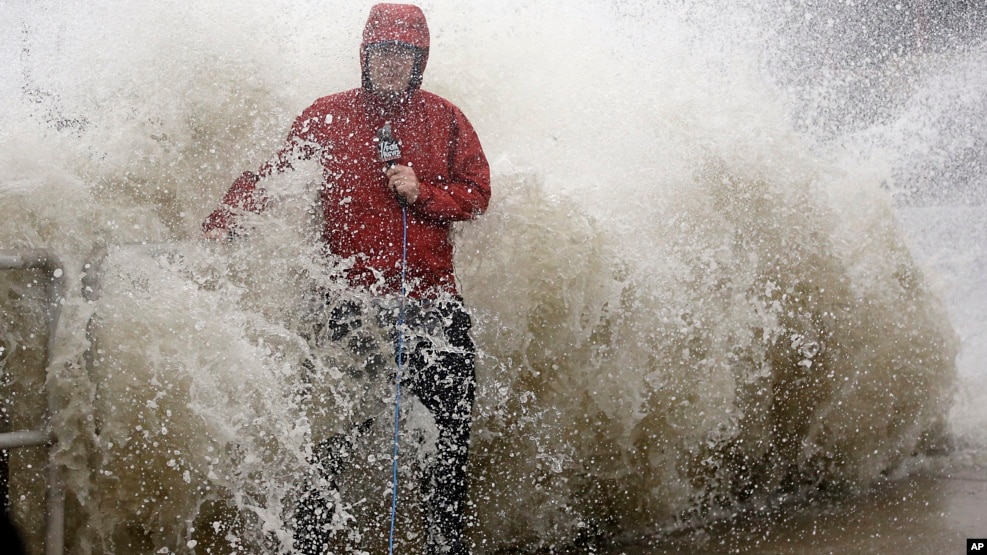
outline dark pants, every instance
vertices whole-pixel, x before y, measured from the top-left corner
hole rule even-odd
[[[475,347],[469,335],[472,321],[458,298],[423,305],[410,300],[405,311],[402,344],[405,357],[401,381],[403,392],[416,396],[434,418],[438,432],[435,455],[427,461],[422,480],[421,489],[428,536],[428,553],[461,555],[469,552],[463,540],[468,483],[466,469],[470,437],[471,413],[475,396]],[[330,501],[313,489],[301,497],[296,519],[295,548],[305,554],[323,553],[329,542],[325,532],[331,519]],[[347,341],[351,348],[366,350],[368,368],[380,363],[380,349],[369,348],[355,331],[366,327],[367,309],[347,301],[332,308],[323,330],[316,332],[332,341]],[[318,479],[326,481],[332,486],[356,440],[371,422],[357,424],[351,433],[320,442],[314,449],[315,464],[320,470]],[[392,311],[376,314],[377,322],[387,327],[400,317]]]

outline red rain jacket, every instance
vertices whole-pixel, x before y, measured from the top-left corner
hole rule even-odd
[[[450,235],[453,222],[472,219],[486,210],[491,193],[489,167],[475,131],[463,113],[450,102],[418,88],[427,58],[429,39],[424,16],[415,6],[384,4],[373,7],[361,47],[361,62],[364,72],[364,87],[318,99],[295,120],[284,147],[255,174],[248,172],[236,180],[223,199],[222,206],[207,217],[202,229],[232,229],[237,210],[260,212],[268,200],[258,182],[264,176],[289,169],[293,160],[317,157],[322,164],[325,181],[319,192],[323,221],[322,238],[329,253],[345,258],[352,257],[354,264],[347,275],[351,284],[381,293],[400,291],[403,230],[402,209],[388,188],[383,163],[378,160],[375,138],[379,129],[389,122],[400,145],[401,157],[397,162],[413,168],[420,183],[420,193],[416,202],[408,206],[408,243],[406,276],[412,297],[433,296],[441,292],[457,293],[453,267],[453,246]],[[371,44],[392,41],[409,44],[419,49],[419,63],[403,102],[387,102],[368,90],[365,50]]]

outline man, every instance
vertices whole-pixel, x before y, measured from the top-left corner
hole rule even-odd
[[[382,296],[407,294],[419,314],[433,313],[432,322],[442,322],[444,337],[435,344],[426,340],[409,346],[404,382],[434,416],[439,433],[436,452],[428,464],[423,489],[430,553],[469,553],[462,539],[466,493],[466,465],[475,387],[474,347],[468,333],[472,323],[458,295],[453,268],[452,223],[471,219],[486,211],[491,192],[489,166],[472,125],[455,105],[420,88],[429,53],[429,32],[424,14],[416,5],[378,4],[371,9],[360,49],[362,87],[318,99],[295,120],[285,146],[255,174],[248,171],[238,178],[224,197],[221,207],[208,216],[202,227],[211,238],[234,237],[238,232],[237,213],[262,211],[267,200],[260,181],[268,175],[289,170],[295,160],[316,159],[322,164],[325,181],[320,190],[322,237],[327,254],[351,260],[345,279],[354,288]],[[362,308],[337,310],[325,325],[339,339],[360,324]],[[305,538],[296,540],[296,548],[320,553],[325,544]],[[395,139],[389,153],[400,156],[390,164],[382,160],[381,142]],[[337,467],[337,461],[323,462],[323,467]],[[311,524],[301,523],[301,528],[319,529]]]

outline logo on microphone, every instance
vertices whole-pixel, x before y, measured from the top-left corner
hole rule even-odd
[[[377,140],[378,158],[380,162],[392,163],[401,157],[401,153],[399,143],[393,138],[391,123],[386,123],[382,128],[377,131]]]

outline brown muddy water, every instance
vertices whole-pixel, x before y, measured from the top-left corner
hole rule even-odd
[[[666,555],[679,554],[702,555],[736,554],[755,555],[827,555],[878,554],[941,555],[966,553],[966,539],[987,537],[987,468],[966,466],[920,472],[904,478],[882,484],[859,496],[839,501],[831,501],[797,509],[786,514],[769,516],[744,516],[703,529],[669,537],[643,539],[637,543],[615,547],[599,552],[603,555]]]

